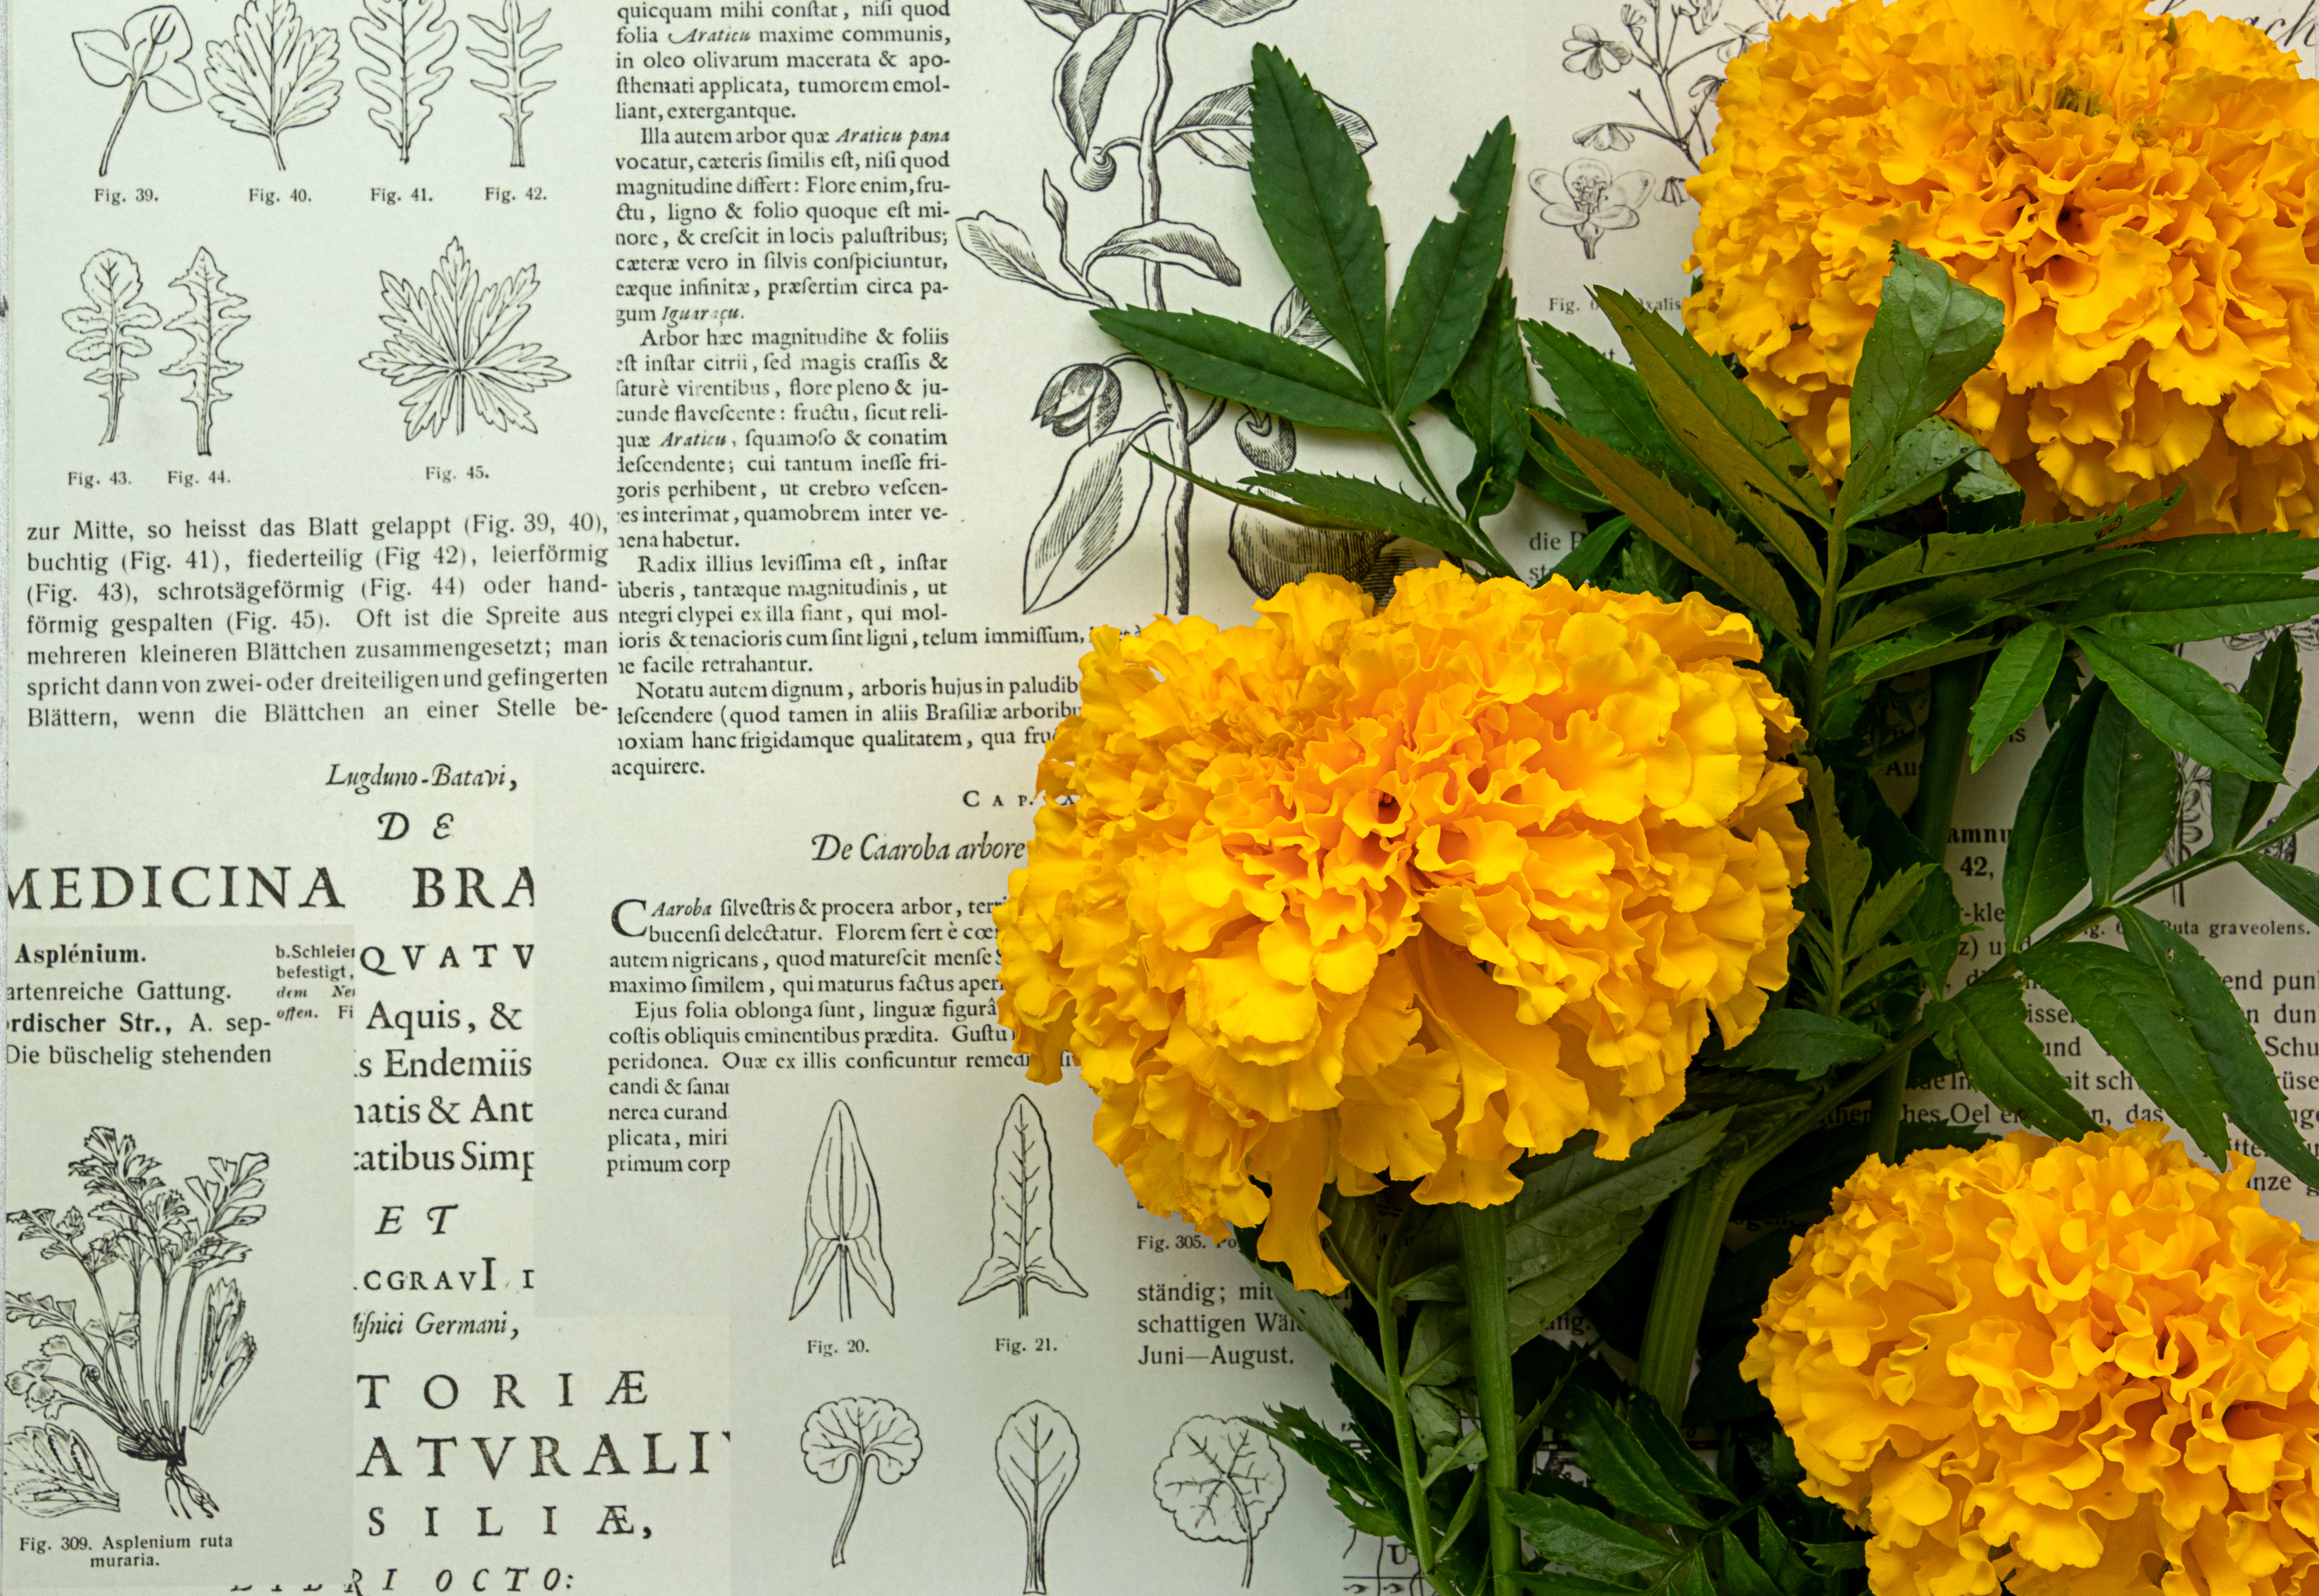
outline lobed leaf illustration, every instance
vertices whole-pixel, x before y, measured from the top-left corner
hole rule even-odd
[[[103,29],[77,31],[70,37],[84,76],[101,88],[126,87],[121,108],[100,160],[99,176],[106,176],[118,137],[140,95],[154,110],[167,113],[190,109],[202,102],[199,84],[189,59],[194,44],[193,33],[181,10],[174,4],[148,7],[127,17],[119,32]]]
[[[1243,1544],[1246,1547],[1241,1584],[1245,1589],[1252,1581],[1254,1545],[1286,1492],[1286,1469],[1275,1444],[1244,1420],[1196,1414],[1178,1428],[1169,1452],[1153,1472],[1153,1495],[1180,1533],[1192,1540]]]
[[[470,13],[468,22],[487,42],[483,46],[470,45],[467,53],[498,75],[496,82],[471,78],[471,86],[501,102],[501,119],[510,128],[510,167],[525,167],[524,126],[530,117],[529,101],[555,86],[554,81],[534,77],[534,70],[562,48],[561,43],[540,44],[538,37],[552,12],[545,11],[527,20],[520,0],[505,0],[499,20]]]
[[[213,404],[232,395],[221,383],[244,368],[221,351],[225,340],[251,319],[240,309],[248,301],[225,287],[225,276],[205,247],[199,248],[185,272],[172,280],[172,285],[185,290],[192,304],[167,324],[168,329],[185,335],[192,347],[176,361],[161,368],[162,374],[187,376],[190,390],[181,398],[195,410],[196,453],[209,455]]]
[[[309,26],[302,18],[294,0],[246,0],[225,41],[211,41],[206,52],[211,108],[232,129],[265,139],[279,169],[286,169],[280,143],[281,134],[323,121],[337,106],[342,86],[337,77],[338,41],[335,28]]]
[[[447,420],[462,434],[469,413],[500,430],[537,431],[529,410],[518,397],[569,376],[537,343],[516,343],[513,334],[528,314],[537,283],[537,267],[527,266],[508,278],[487,286],[456,237],[425,284],[382,271],[382,297],[388,308],[380,317],[389,335],[383,347],[362,357],[361,365],[411,391],[402,398],[407,440],[438,436]]]
[[[355,68],[355,80],[373,102],[369,118],[394,144],[402,163],[410,162],[413,142],[431,114],[433,98],[456,75],[449,59],[458,38],[458,26],[447,17],[447,0],[365,0],[348,25],[348,32],[369,63]]]

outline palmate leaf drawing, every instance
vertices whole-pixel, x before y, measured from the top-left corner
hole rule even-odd
[[[1067,1417],[1046,1402],[1033,1400],[1017,1410],[1006,1420],[993,1448],[998,1480],[1024,1521],[1027,1537],[1024,1596],[1046,1596],[1046,1544],[1050,1519],[1079,1472],[1079,1441]]]
[[[232,129],[266,139],[278,169],[286,169],[279,140],[284,132],[320,122],[336,107],[342,88],[337,76],[338,41],[335,28],[307,26],[293,0],[246,0],[226,41],[212,41],[206,50],[210,106]]]
[[[402,389],[406,439],[438,436],[447,419],[462,434],[470,410],[494,428],[537,431],[528,407],[517,397],[569,376],[537,343],[516,343],[513,334],[528,315],[537,282],[537,267],[527,266],[505,280],[486,287],[455,237],[426,284],[381,272],[386,343],[359,363]]]
[[[373,101],[369,120],[394,142],[402,162],[410,162],[413,142],[431,113],[433,98],[456,75],[450,61],[459,29],[447,14],[448,0],[365,0],[348,25],[349,35],[368,63],[354,68],[355,81]]]
[[[135,260],[120,251],[106,249],[91,257],[79,279],[87,303],[66,310],[61,318],[76,337],[66,351],[71,358],[94,365],[86,380],[104,389],[107,420],[100,444],[115,442],[123,387],[139,377],[127,362],[150,355],[152,346],[140,333],[161,324],[159,311],[142,299],[141,274]]]
[[[1198,1415],[1186,1420],[1178,1429],[1169,1453],[1152,1475],[1154,1496],[1182,1535],[1194,1540],[1241,1543],[1245,1548],[1241,1584],[1245,1589],[1252,1582],[1254,1544],[1285,1493],[1287,1476],[1275,1444],[1242,1420]]]
[[[805,1258],[793,1292],[790,1319],[797,1318],[813,1301],[830,1274],[836,1274],[840,1321],[852,1317],[852,1284],[857,1278],[891,1317],[895,1312],[892,1274],[882,1255],[882,1220],[877,1186],[849,1105],[842,1098],[834,1105],[826,1124],[808,1183],[804,1212]]]
[[[185,272],[172,280],[172,286],[184,289],[193,303],[167,324],[168,329],[186,336],[192,347],[175,362],[161,368],[162,374],[187,376],[190,390],[181,398],[194,408],[196,453],[209,455],[213,404],[230,396],[221,382],[244,369],[222,353],[224,340],[250,320],[241,310],[247,300],[224,287],[225,276],[205,247],[199,248]]]
[[[470,45],[467,53],[499,75],[496,82],[471,78],[473,86],[501,101],[501,119],[510,126],[511,143],[510,167],[525,167],[524,124],[530,117],[529,100],[555,86],[554,81],[533,77],[534,69],[562,48],[560,43],[539,44],[537,38],[553,12],[544,11],[527,21],[520,0],[505,0],[499,22],[471,13],[468,21],[488,41],[484,46]]]
[[[1042,1119],[1027,1096],[1016,1095],[1004,1119],[994,1157],[990,1254],[959,1301],[961,1306],[1008,1285],[1015,1288],[1018,1317],[1027,1316],[1030,1287],[1034,1282],[1071,1296],[1086,1297],[1086,1293],[1055,1254],[1053,1234],[1053,1188],[1051,1149]]]
[[[99,176],[107,175],[113,149],[140,93],[157,112],[172,113],[187,110],[201,103],[200,87],[189,58],[194,42],[190,27],[178,6],[170,5],[148,7],[127,17],[119,32],[99,29],[75,32],[70,37],[84,75],[101,88],[126,87],[121,107],[100,160]]]
[[[892,1485],[914,1471],[922,1456],[923,1443],[916,1424],[907,1412],[885,1399],[849,1396],[825,1402],[808,1415],[799,1439],[804,1466],[817,1481],[835,1484],[853,1474],[853,1490],[833,1546],[832,1566],[844,1564],[846,1542],[859,1510],[870,1474],[874,1470],[881,1484]]]

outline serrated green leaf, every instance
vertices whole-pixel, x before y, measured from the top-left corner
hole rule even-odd
[[[1818,1568],[1830,1572],[1865,1568],[1865,1541],[1843,1541],[1828,1543],[1807,1543],[1802,1549]]]
[[[2238,693],[2264,724],[2266,743],[2283,768],[2292,752],[2300,715],[2302,685],[2298,647],[2291,632],[2283,629],[2260,652]],[[2277,790],[2277,783],[2255,782],[2230,771],[2215,771],[2211,775],[2208,807],[2212,848],[2233,847],[2261,822]]]
[[[1836,1066],[1866,1061],[1882,1050],[1883,1041],[1875,1032],[1845,1019],[1800,1009],[1781,1008],[1768,1013],[1753,1033],[1736,1049],[1717,1061],[1725,1068],[1791,1073],[1799,1080],[1817,1079]]]
[[[1997,645],[1983,630],[1991,617],[1983,608],[1976,607],[1864,648],[1849,663],[1853,685],[1860,686],[1991,651]]]
[[[1374,481],[1301,472],[1254,473],[1243,481],[1279,493],[1316,514],[1334,518],[1333,524],[1371,527],[1443,550],[1454,556],[1483,565],[1493,574],[1511,576],[1514,572],[1495,547],[1460,521],[1437,507]]]
[[[1615,362],[1584,339],[1545,322],[1527,319],[1519,323],[1532,359],[1556,395],[1561,414],[1554,419],[1622,454],[1665,465],[1681,457],[1679,449],[1658,418],[1636,372]]]
[[[2232,1120],[2280,1166],[2308,1185],[2319,1186],[2319,1163],[2298,1132],[2275,1070],[2234,992],[2197,948],[2166,924],[2139,909],[2127,906],[2118,915],[2127,947],[2167,985],[2206,1053]]]
[[[1627,1423],[1645,1447],[1666,1483],[1683,1492],[1736,1506],[1739,1500],[1703,1463],[1649,1393],[1638,1390],[1630,1396]]]
[[[2013,635],[1999,651],[1972,708],[1971,726],[1971,767],[1977,771],[2026,719],[2042,700],[2065,653],[2067,639],[2061,628],[2039,620]]]
[[[1883,281],[1875,320],[1864,340],[1850,392],[1851,463],[1836,507],[1840,521],[1854,520],[1860,506],[1880,497],[1899,437],[1932,415],[1993,355],[2005,331],[2003,302],[1956,281],[1936,262],[1896,242],[1891,268]]]
[[[2239,862],[2270,891],[2311,923],[2319,925],[2319,876],[2306,868],[2260,853],[2245,853]]]
[[[1810,859],[1806,879],[1818,885],[1829,913],[1829,919],[1838,950],[1847,945],[1854,911],[1866,889],[1873,865],[1870,852],[1845,832],[1830,771],[1815,759],[1806,761],[1811,805]]]
[[[2083,834],[2084,757],[2100,696],[2087,695],[2049,740],[2032,770],[2017,811],[2001,877],[2008,947],[2017,947],[2063,909],[2088,880]]]
[[[1620,514],[1600,525],[1575,543],[1551,572],[1575,585],[1589,582],[1616,554],[1626,535],[1633,529],[1631,520]]]
[[[1279,259],[1314,315],[1347,351],[1376,395],[1386,392],[1388,322],[1385,243],[1381,218],[1368,198],[1370,176],[1358,148],[1323,100],[1280,51],[1260,43],[1252,50],[1250,179],[1259,216]]]
[[[1654,1570],[1675,1561],[1677,1551],[1595,1510],[1564,1499],[1502,1490],[1497,1492],[1502,1510],[1543,1557],[1589,1575],[1611,1578]]]
[[[1972,1086],[2005,1111],[2048,1135],[2068,1140],[2100,1129],[2047,1059],[2041,1041],[2028,1027],[2026,995],[2018,982],[2003,979],[1970,984],[1954,998],[1928,1005],[1926,1016],[1935,1023],[1943,1050],[1963,1068]]]
[[[1244,1257],[1267,1285],[1283,1308],[1317,1342],[1336,1366],[1379,1400],[1389,1402],[1389,1387],[1375,1355],[1347,1317],[1330,1299],[1313,1292],[1298,1290],[1277,1267],[1260,1260],[1256,1254],[1256,1230],[1243,1229],[1236,1231],[1236,1240]]]
[[[1594,515],[1611,509],[1610,502],[1596,491],[1591,481],[1534,422],[1528,414],[1524,414],[1524,455],[1520,479],[1546,500],[1578,515]]]
[[[2170,645],[2251,633],[2296,624],[2319,613],[2319,584],[2296,574],[2260,572],[2190,574],[2170,570],[2137,568],[2101,581],[2059,618],[2065,626],[2095,627],[2108,636],[2155,645]]]
[[[2154,645],[2113,638],[2095,630],[2072,634],[2089,666],[2138,719],[2163,742],[2210,768],[2232,771],[2254,780],[2276,782],[2284,775],[2268,747],[2264,726],[2251,708],[2205,669]]]
[[[1691,1503],[1682,1489],[1665,1476],[1642,1439],[1600,1394],[1581,1386],[1566,1399],[1567,1429],[1576,1447],[1580,1465],[1590,1484],[1623,1513],[1656,1522],[1703,1529],[1710,1523]]]
[[[1388,428],[1358,374],[1330,356],[1270,332],[1205,313],[1105,308],[1090,312],[1099,326],[1124,347],[1196,390],[1305,425],[1385,433]]]
[[[1652,540],[1727,591],[1739,602],[1758,612],[1800,644],[1805,642],[1793,598],[1779,573],[1761,554],[1739,541],[1730,527],[1644,465],[1567,427],[1541,418],[1546,428],[1603,492]]]
[[[1983,450],[1979,443],[1954,423],[1936,416],[1916,424],[1901,436],[1894,448],[1882,487],[1874,501],[1862,505],[1855,514],[1862,522],[1877,519],[1914,506],[1941,492],[1959,466]]]
[[[2243,840],[2242,846],[2249,852],[2266,848],[2280,840],[2299,831],[2319,815],[2319,773],[2315,773],[2299,786],[2276,816],[2251,837]]]
[[[2104,694],[2088,742],[2083,788],[2083,843],[2093,901],[2110,902],[2114,890],[2127,886],[2163,852],[2175,834],[2180,771],[2171,753],[2130,715],[2114,696]]]
[[[1926,861],[1904,867],[1875,889],[1861,907],[1849,930],[1846,952],[1849,958],[1859,959],[1875,946],[1912,909],[1936,867]]]
[[[2314,542],[2291,532],[2198,534],[2133,547],[2137,567],[2190,575],[2259,573],[2302,575],[2313,567]],[[2161,505],[2146,507],[2121,517],[2120,537],[2128,535],[2126,528],[2144,529],[2160,517],[2146,510],[2170,509],[2180,496],[2179,490]]]
[[[1454,219],[1430,221],[1412,254],[1389,316],[1386,392],[1394,415],[1403,419],[1441,390],[1460,365],[1474,339],[1500,271],[1513,178],[1513,133],[1511,120],[1501,119],[1467,159],[1450,191],[1459,208]]]
[[[1494,516],[1508,505],[1521,473],[1532,429],[1528,412],[1531,399],[1529,369],[1521,350],[1511,278],[1502,275],[1492,292],[1470,346],[1449,383],[1456,420],[1475,445],[1474,462],[1458,489],[1459,500],[1477,517]]]
[[[2097,521],[2062,524],[1968,535],[1940,533],[1909,542],[1861,571],[1844,585],[1843,595],[1849,597],[1919,579],[1942,577],[2017,564],[2096,545],[2112,522]]]
[[[1767,1571],[1749,1554],[1736,1536],[1728,1529],[1721,1532],[1720,1540],[1726,1585],[1730,1596],[1792,1596],[1782,1592]]]
[[[2060,1000],[2104,1050],[2123,1065],[2156,1105],[2218,1166],[2225,1162],[2228,1145],[2221,1090],[2213,1068],[2164,978],[2128,951],[2096,942],[2047,942],[2024,951],[2019,962],[2030,979]]]

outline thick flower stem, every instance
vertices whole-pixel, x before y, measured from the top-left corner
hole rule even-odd
[[[1701,1322],[1725,1231],[1738,1195],[1755,1170],[1750,1165],[1711,1167],[1692,1180],[1676,1197],[1663,1249],[1638,1360],[1636,1387],[1652,1397],[1672,1422],[1679,1423],[1687,1401]]]
[[[1395,1312],[1397,1298],[1394,1290],[1400,1228],[1397,1223],[1385,1245],[1378,1270],[1379,1291],[1374,1302],[1379,1326],[1379,1351],[1412,1535],[1412,1549],[1417,1558],[1421,1574],[1431,1582],[1434,1578],[1433,1529],[1423,1483],[1423,1465],[1402,1371],[1400,1335]]]
[[[1481,1428],[1487,1449],[1484,1469],[1491,1596],[1516,1596],[1520,1564],[1519,1535],[1503,1507],[1503,1494],[1513,1492],[1518,1479],[1507,1292],[1505,1241],[1506,1208],[1502,1205],[1478,1209],[1461,1203],[1453,1206],[1462,1261]]]

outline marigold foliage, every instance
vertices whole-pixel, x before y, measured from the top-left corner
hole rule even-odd
[[[2319,527],[2319,86],[2251,24],[2190,13],[2152,15],[2136,0],[1857,0],[1818,16],[1791,16],[1731,66],[1712,153],[1690,187],[1703,204],[1691,266],[1705,275],[1685,318],[1705,347],[1738,356],[1755,392],[1791,425],[1823,473],[1840,473],[1849,451],[1848,386],[1881,294],[1892,242],[1904,242],[2006,304],[2008,334],[1995,358],[1945,410],[2021,479],[2034,516],[2083,515],[2189,490],[2161,530],[2301,530]]]
[[[1786,970],[1807,843],[1786,807],[1800,795],[1801,772],[1782,761],[1798,722],[1754,661],[1761,648],[1746,618],[1707,603],[1472,578],[1445,565],[1406,573],[1385,610],[1344,580],[1317,576],[1282,590],[1248,627],[1158,618],[1132,638],[1099,627],[1084,663],[1080,714],[1062,723],[1042,762],[1036,834],[997,917],[1005,1020],[1039,1080],[1057,1080],[1066,1049],[1102,1101],[1094,1133],[1149,1210],[1178,1215],[1212,1235],[1263,1222],[1260,1256],[1288,1264],[1298,1285],[1333,1293],[1345,1284],[1319,1245],[1323,1183],[1357,1195],[1391,1178],[1417,1182],[1420,1201],[1499,1204],[1517,1191],[1511,1162],[1592,1128],[1604,1157],[1620,1158],[1683,1099],[1683,1073],[1715,1014],[1728,1041],[1750,1032]]]
[[[2017,1596],[2283,1596],[2319,1587],[2319,1250],[2245,1188],[2254,1165],[2235,1154],[2227,1176],[2200,1167],[2154,1123],[2061,1143],[2023,1132],[1975,1150],[1930,1149],[1890,1168],[1872,1157],[1836,1195],[1835,1213],[1795,1243],[1791,1267],[1774,1285],[1740,1370],[1767,1393],[1809,1475],[1805,1486],[1868,1529],[1871,1586],[1886,1596],[1963,1596],[2008,1589]]]

